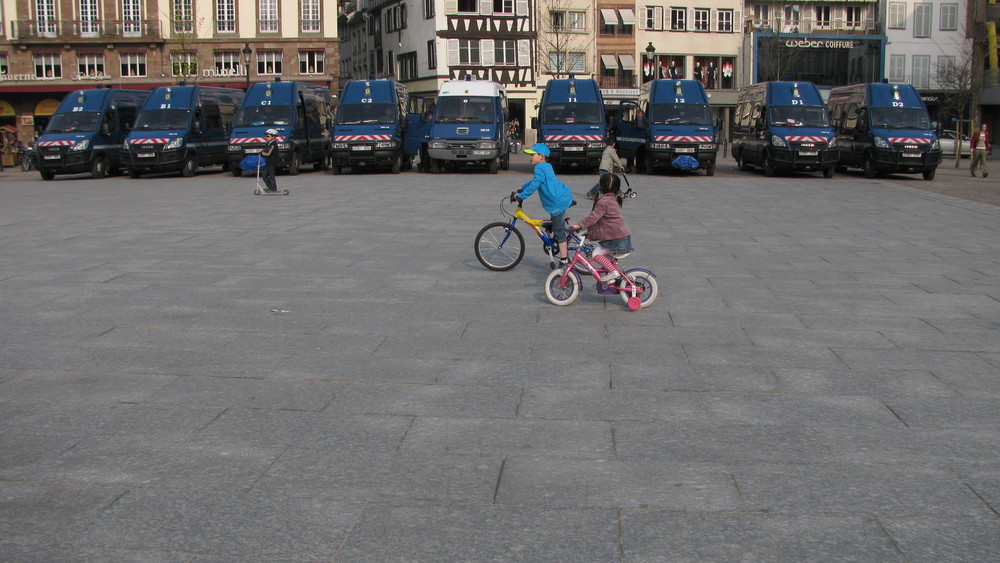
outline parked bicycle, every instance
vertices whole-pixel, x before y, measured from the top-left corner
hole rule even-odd
[[[35,151],[32,149],[27,149],[20,152],[20,163],[22,171],[29,171],[37,169],[34,158]]]
[[[622,271],[618,266],[618,259],[629,255],[627,253],[613,259],[612,263],[617,277],[608,282],[601,282],[602,277],[611,271],[595,265],[579,250],[586,243],[585,230],[577,232],[582,242],[573,254],[570,262],[574,268],[565,267],[551,272],[546,279],[544,288],[546,296],[551,303],[561,306],[570,305],[578,298],[582,290],[582,279],[578,271],[581,266],[596,279],[596,291],[603,296],[618,293],[631,311],[647,307],[655,301],[658,293],[658,284],[652,271],[642,268],[634,268]]]
[[[474,248],[477,259],[487,268],[496,271],[507,271],[518,265],[524,257],[525,251],[524,237],[516,227],[519,220],[525,223],[536,233],[543,243],[543,252],[549,257],[550,268],[555,269],[559,254],[558,245],[553,236],[553,226],[551,221],[533,219],[524,213],[522,206],[523,202],[513,203],[508,195],[503,197],[500,203],[501,214],[510,217],[510,221],[489,223],[476,234]],[[581,245],[581,238],[571,235],[568,239],[570,253]],[[590,255],[593,249],[585,245],[583,255]],[[516,206],[514,212],[510,209]]]

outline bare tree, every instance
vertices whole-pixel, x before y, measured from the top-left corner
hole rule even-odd
[[[171,75],[179,83],[192,83],[197,81],[199,71],[197,47],[198,43],[198,33],[203,23],[202,19],[195,21],[191,13],[176,10],[167,17],[170,23],[171,31],[169,46],[169,61]]]
[[[536,47],[538,54],[536,59],[539,63],[539,74],[550,74],[556,79],[573,72],[577,56],[582,53],[584,58],[582,62],[586,64],[586,52],[597,33],[585,33],[586,28],[578,27],[585,22],[581,19],[588,9],[582,6],[576,9],[571,0],[551,0],[538,4],[538,25]]]
[[[975,117],[972,113],[984,89],[995,84],[995,77],[984,72],[982,58],[975,55],[974,36],[972,41],[964,42],[954,60],[939,58],[936,79],[939,88],[945,91],[939,98],[942,122],[947,122],[949,117],[956,120],[956,167],[959,167],[963,127],[963,123],[969,125],[968,132],[971,134]]]
[[[767,9],[754,15],[750,21],[752,26],[751,32],[755,33],[758,44],[757,55],[758,81],[777,81],[786,79],[789,73],[796,65],[802,53],[801,49],[789,49],[785,44],[788,39],[804,30],[808,22],[800,20],[798,6],[786,5],[779,2],[770,2],[758,5]]]

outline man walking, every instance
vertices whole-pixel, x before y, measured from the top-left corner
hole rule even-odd
[[[985,178],[989,175],[986,159],[987,155],[992,153],[990,139],[986,124],[982,124],[979,130],[973,133],[971,140],[971,146],[972,154],[970,172],[974,178],[977,168],[981,167],[982,171],[982,177]]]

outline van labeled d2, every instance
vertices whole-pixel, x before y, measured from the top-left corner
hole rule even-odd
[[[899,84],[868,83],[834,88],[830,93],[828,104],[841,152],[839,166],[860,168],[868,179],[879,173],[920,173],[926,181],[933,179],[942,158],[939,140],[932,129],[927,110],[919,94],[911,85]]]

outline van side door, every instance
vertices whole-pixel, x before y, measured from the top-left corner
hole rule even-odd
[[[410,94],[407,100],[406,125],[402,140],[404,153],[411,156],[419,154],[421,146],[429,139],[432,122],[433,104],[423,96]]]
[[[634,159],[639,150],[645,143],[644,131],[639,127],[639,107],[637,101],[622,101],[614,114],[614,131],[617,141],[617,149],[620,157]]]

